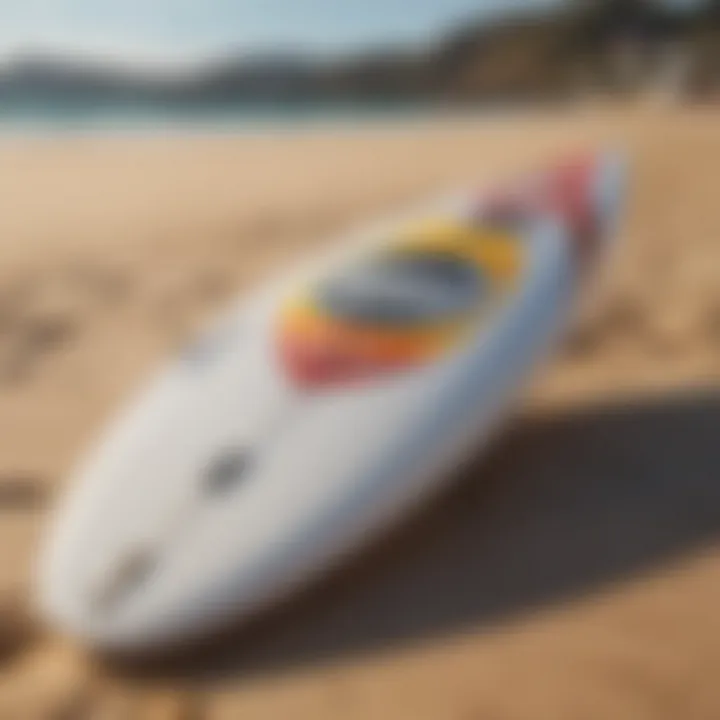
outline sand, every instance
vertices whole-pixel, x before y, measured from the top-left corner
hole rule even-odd
[[[720,665],[720,442],[720,112],[703,109],[591,109],[489,120],[463,119],[370,128],[251,136],[90,137],[0,140],[0,489],[0,718],[178,718],[469,720],[717,719],[720,715],[716,670]],[[623,146],[634,160],[633,191],[617,254],[552,365],[539,374],[515,421],[488,456],[473,459],[447,493],[344,570],[281,610],[185,666],[113,667],[92,659],[36,622],[29,609],[32,561],[42,525],[71,468],[117,407],[204,318],[270,273],[330,241],[334,233],[433,193],[526,169],[566,151],[600,142]]]

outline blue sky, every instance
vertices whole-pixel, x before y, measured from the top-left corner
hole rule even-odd
[[[328,51],[399,40],[413,42],[431,38],[443,29],[471,17],[478,17],[514,7],[551,5],[559,0],[0,0],[0,57],[28,48],[62,50],[148,61],[170,62],[196,59],[232,50],[299,46]]]

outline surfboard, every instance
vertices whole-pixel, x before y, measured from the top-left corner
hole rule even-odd
[[[353,235],[333,253],[267,285],[232,308],[167,366],[113,423],[79,469],[52,520],[39,560],[37,601],[46,620],[61,631],[99,649],[136,652],[160,649],[210,634],[285,597],[370,540],[448,480],[453,466],[488,442],[532,372],[551,351],[567,323],[584,276],[597,265],[615,225],[624,192],[625,163],[620,155],[600,153],[570,160],[503,190],[460,193]]]

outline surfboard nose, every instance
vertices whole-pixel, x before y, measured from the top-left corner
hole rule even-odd
[[[625,158],[621,153],[604,151],[597,153],[577,156],[551,170],[545,180],[544,203],[552,211],[556,213],[567,226],[569,240],[573,250],[582,261],[592,261],[599,253],[612,234],[618,222],[625,192],[627,165]]]
[[[495,224],[507,228],[515,228],[531,217],[553,215],[564,227],[567,240],[573,253],[584,264],[595,259],[610,240],[616,230],[626,192],[628,164],[623,152],[605,151],[578,153],[530,177],[527,182],[482,199],[477,212],[480,222]]]

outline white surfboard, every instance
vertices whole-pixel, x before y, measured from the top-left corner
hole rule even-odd
[[[95,647],[124,651],[152,650],[206,635],[285,596],[367,541],[445,481],[454,465],[489,438],[524,381],[552,347],[571,312],[579,280],[609,236],[623,192],[624,165],[618,156],[601,155],[562,165],[509,192],[462,195],[348,241],[337,253],[267,287],[229,313],[168,367],[112,426],[103,442],[91,453],[55,516],[39,563],[38,605],[51,624]]]

